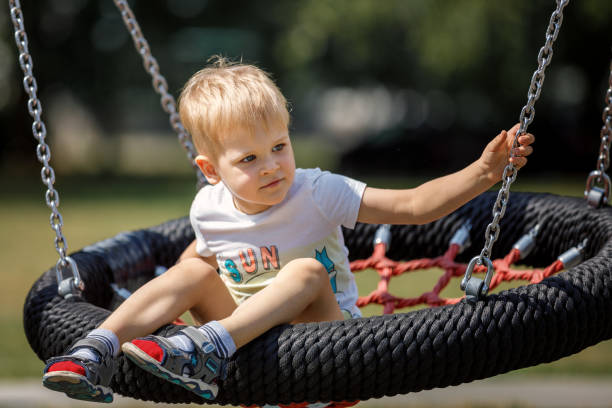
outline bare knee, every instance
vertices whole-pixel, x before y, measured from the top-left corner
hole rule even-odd
[[[313,258],[299,258],[291,261],[285,266],[284,270],[291,274],[292,279],[300,279],[305,281],[303,282],[309,286],[318,286],[329,280],[329,277],[326,269],[322,263]]]

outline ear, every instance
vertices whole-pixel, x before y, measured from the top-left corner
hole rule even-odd
[[[195,158],[195,162],[202,172],[210,184],[213,185],[217,184],[221,179],[210,157],[203,155],[199,155]]]

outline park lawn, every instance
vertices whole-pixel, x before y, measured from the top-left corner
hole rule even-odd
[[[0,351],[0,364],[4,369],[1,375],[4,379],[35,377],[40,376],[43,364],[34,354],[27,343],[22,326],[22,311],[24,299],[32,284],[46,269],[55,264],[58,257],[53,246],[54,233],[49,226],[49,210],[44,203],[44,188],[35,178],[25,183],[14,180],[0,180],[0,187],[6,195],[0,203],[0,223],[3,232],[0,236],[0,255],[4,262],[3,284],[0,288],[0,330],[4,334]],[[63,177],[63,184],[56,186],[60,193],[60,208],[64,221],[64,230],[70,251],[75,251],[84,246],[124,231],[147,227],[187,214],[195,190],[193,179],[151,178],[75,178]],[[541,374],[566,376],[570,375],[583,376],[612,375],[612,341],[606,341],[572,356],[553,363],[516,371],[507,375]],[[394,294],[404,297],[416,296],[431,289],[441,274],[439,268],[417,272],[392,279],[390,289]],[[543,191],[578,196],[583,188],[581,180],[571,183],[550,181],[517,183],[513,191]],[[364,271],[356,275],[361,296],[375,289],[378,276],[374,271]],[[417,181],[396,180],[374,181],[373,185],[390,187],[415,185]],[[452,280],[443,296],[460,296],[459,280]],[[368,306],[362,310],[366,316],[382,313],[380,306]],[[522,283],[502,284],[502,290]]]

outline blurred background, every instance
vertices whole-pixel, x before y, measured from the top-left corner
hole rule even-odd
[[[184,82],[215,53],[257,64],[272,74],[292,106],[292,133],[298,144],[305,144],[318,151],[317,160],[320,166],[357,174],[408,175],[454,171],[475,158],[492,136],[516,123],[527,98],[527,92],[550,15],[555,6],[555,1],[492,2],[484,0],[437,1],[415,0],[326,0],[266,1],[171,0],[154,2],[136,1],[130,3],[173,94],[177,96]],[[118,12],[110,0],[45,0],[22,2],[39,89],[58,173],[90,174],[138,174],[191,172],[190,167],[173,161],[175,152],[166,118]],[[583,174],[595,166],[604,96],[609,74],[612,4],[606,0],[584,0],[568,5],[530,131],[538,136],[537,149],[526,173]],[[32,155],[34,148],[15,49],[6,5],[0,15],[0,120],[4,136],[0,142],[0,169],[25,175],[39,167]]]
[[[137,0],[129,2],[175,98],[186,80],[215,53],[253,63],[269,71],[291,104],[291,130],[299,167],[317,166],[364,180],[376,186],[410,187],[430,178],[460,169],[477,158],[490,138],[518,121],[555,2],[524,0],[497,2],[482,0],[299,0],[291,1]],[[112,0],[21,0],[50,147],[70,251],[125,230],[146,227],[187,213],[195,188],[195,174],[175,136]],[[512,189],[581,196],[587,174],[595,169],[612,53],[612,3],[608,0],[580,0],[568,5],[530,131],[537,136],[534,153]],[[21,325],[21,307],[32,282],[57,260],[53,242],[31,127],[7,4],[0,7],[0,155],[0,255],[5,262],[0,308],[4,347],[0,351],[1,381],[37,381],[43,365],[29,349]],[[568,359],[509,375],[535,377],[586,378],[588,384],[612,379],[612,344],[608,341]],[[420,406],[439,406],[430,402]]]

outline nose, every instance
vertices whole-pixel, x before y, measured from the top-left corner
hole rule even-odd
[[[266,159],[262,161],[262,166],[260,171],[262,175],[267,175],[276,172],[280,167],[280,166],[278,162],[275,158],[270,155]]]

